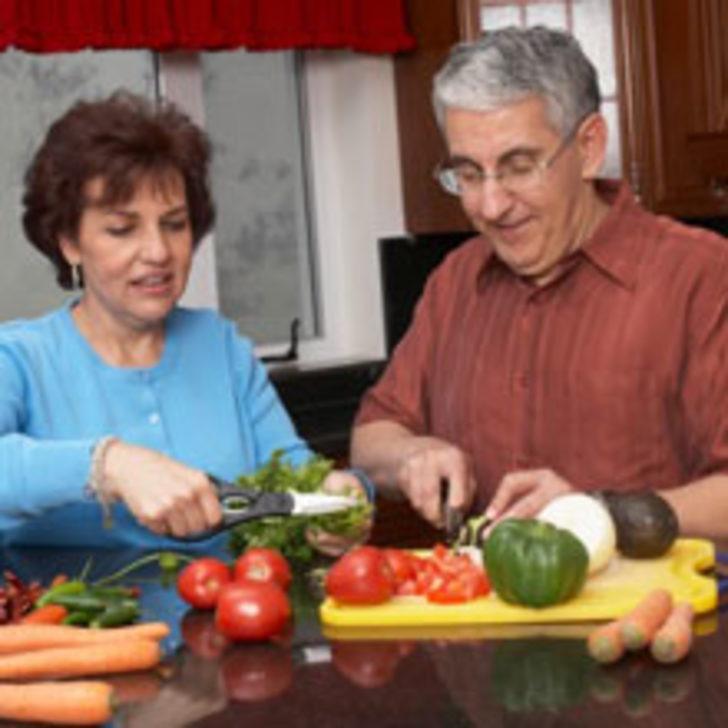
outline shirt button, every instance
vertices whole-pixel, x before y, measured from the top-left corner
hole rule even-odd
[[[160,421],[160,417],[159,413],[155,412],[151,414],[150,415],[148,419],[148,420],[150,424],[155,425],[159,423]]]

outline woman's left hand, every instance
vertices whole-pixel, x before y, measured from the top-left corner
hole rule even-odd
[[[337,557],[355,545],[365,542],[369,536],[373,520],[369,518],[358,532],[345,537],[339,534],[330,533],[319,529],[309,528],[306,535],[308,542],[318,551],[328,556]],[[354,474],[341,470],[333,470],[326,478],[323,483],[323,491],[334,494],[344,494],[361,496],[364,503],[367,499],[367,494],[361,482]]]

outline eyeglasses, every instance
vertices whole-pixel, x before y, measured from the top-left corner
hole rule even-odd
[[[514,194],[524,193],[540,184],[546,171],[553,165],[564,150],[574,138],[581,122],[581,119],[562,140],[554,152],[546,159],[539,159],[535,154],[528,152],[516,152],[500,162],[494,172],[488,173],[474,162],[464,160],[457,162],[445,162],[437,166],[433,174],[435,178],[447,193],[458,196],[479,192],[487,179],[496,180],[504,191]]]

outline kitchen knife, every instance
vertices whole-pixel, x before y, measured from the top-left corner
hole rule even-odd
[[[441,485],[442,510],[444,522],[445,538],[447,545],[452,545],[457,541],[464,522],[464,515],[462,511],[451,507],[448,502],[449,496],[449,481],[445,478],[441,478]]]

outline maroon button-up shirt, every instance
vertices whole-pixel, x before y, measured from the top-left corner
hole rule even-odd
[[[580,489],[665,489],[728,468],[728,241],[715,234],[652,215],[638,206],[627,187],[601,181],[598,188],[612,207],[590,239],[572,256],[557,279],[540,289],[514,274],[499,261],[483,237],[475,238],[454,251],[430,277],[411,326],[379,382],[363,397],[356,425],[384,419],[397,422],[418,434],[430,434],[452,442],[472,456],[479,490],[475,509],[484,508],[504,474],[514,470],[549,466]]]

